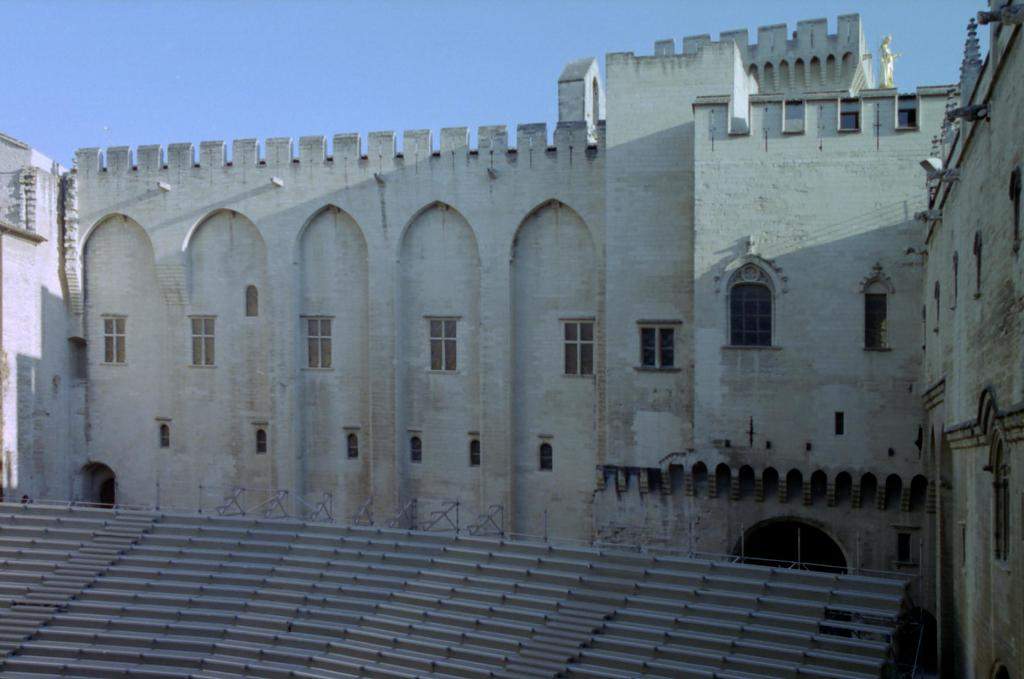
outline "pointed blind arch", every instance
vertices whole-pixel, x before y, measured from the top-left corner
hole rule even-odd
[[[258,288],[254,285],[250,284],[245,288],[245,315],[248,317],[257,317],[259,313]]]

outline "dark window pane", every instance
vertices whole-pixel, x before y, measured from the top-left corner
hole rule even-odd
[[[429,326],[430,324],[430,336],[433,338],[438,338],[442,337],[442,322],[438,320],[431,320]]]
[[[114,339],[111,335],[104,338],[104,361],[111,364],[114,360]]]
[[[884,348],[886,344],[886,330],[887,300],[885,294],[866,294],[865,299],[865,347],[870,348]]]
[[[670,328],[664,328],[660,330],[660,343],[661,367],[673,367],[674,363],[674,330]]]
[[[122,335],[115,338],[116,358],[116,363],[125,363],[125,339]]]
[[[113,334],[114,330],[113,319],[104,319],[104,334]]]
[[[445,365],[445,370],[450,371],[455,371],[457,367],[456,357],[457,353],[456,345],[456,341],[450,339],[444,341]]]
[[[205,361],[205,365],[214,365],[214,341],[213,337],[208,337],[204,339]]]
[[[593,344],[580,344],[580,375],[593,375]]]
[[[413,462],[420,462],[422,458],[422,447],[421,440],[417,437],[412,437],[410,440],[410,457]]]
[[[327,337],[331,336],[331,319],[322,319],[320,322],[320,336]]]
[[[641,361],[643,366],[651,367],[656,365],[655,328],[643,328],[641,331]]]
[[[210,335],[214,335],[214,327],[215,319],[209,318],[204,320],[204,326],[205,334]]]
[[[580,323],[580,341],[593,341],[593,323],[586,322],[588,323]]]
[[[553,457],[552,448],[549,444],[545,443],[540,446],[539,453],[539,466],[541,470],[551,470],[553,467]]]
[[[565,374],[572,375],[577,374],[577,344],[573,343],[565,343]]]
[[[456,338],[456,320],[445,320],[444,323],[444,338]]]
[[[470,443],[470,466],[480,466],[480,442],[477,440],[472,440]]]
[[[730,340],[733,345],[748,346],[771,346],[771,327],[772,303],[770,290],[766,286],[755,284],[741,284],[733,286],[730,295]]]
[[[574,323],[565,323],[565,340],[570,341],[575,341],[577,338],[577,334],[578,324]]]
[[[319,335],[319,325],[318,320],[314,319],[309,319],[307,322],[307,332],[308,336],[313,337]]]
[[[443,365],[442,360],[442,340],[436,339],[430,341],[431,361],[430,366],[431,370],[441,370]]]
[[[308,367],[314,368],[319,366],[318,345],[317,340],[312,338],[307,341],[308,355]]]
[[[348,435],[347,440],[347,454],[349,458],[358,458],[358,440],[357,435],[353,433]]]
[[[115,319],[115,329],[118,334],[123,334],[125,331],[125,319],[121,318],[117,318],[119,319]]]
[[[202,333],[202,319],[194,318],[191,322],[192,326],[192,330],[193,334],[198,335]]]
[[[331,341],[328,337],[320,341],[320,355],[321,363],[320,367],[325,368],[331,367],[332,361],[332,350]]]

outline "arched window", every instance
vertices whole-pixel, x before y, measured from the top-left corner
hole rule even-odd
[[[887,326],[887,290],[881,283],[871,283],[865,290],[864,301],[864,335],[865,349],[884,349],[888,347]]]
[[[884,509],[900,509],[902,494],[902,480],[897,474],[891,474],[886,478],[884,497]]]
[[[252,285],[248,285],[245,291],[245,315],[248,317],[254,317],[258,316],[258,292],[256,286]]]
[[[976,261],[976,287],[975,296],[979,296],[981,293],[982,267],[982,237],[979,230],[975,235],[973,246],[973,251]]]
[[[717,497],[728,497],[730,492],[731,484],[731,470],[729,466],[721,462],[715,469],[715,488]]]
[[[421,440],[417,435],[410,438],[409,446],[411,463],[420,463],[422,460],[422,444]]]
[[[925,509],[927,501],[928,481],[926,477],[922,475],[915,475],[911,481],[910,504],[909,511],[921,511]]]
[[[811,477],[811,494],[813,503],[818,503],[827,498],[828,485],[827,476],[823,470],[816,470]]]
[[[803,494],[803,480],[802,473],[796,469],[792,469],[787,473],[786,480],[786,500],[801,499]]]
[[[548,443],[545,442],[540,445],[539,452],[539,470],[549,471],[553,469],[553,453],[552,446]]]
[[[701,462],[697,462],[691,469],[691,480],[694,497],[699,497],[707,494],[707,480],[708,472],[705,463]]]
[[[1009,482],[1009,469],[1005,459],[1002,439],[997,439],[994,445],[992,470],[993,474],[993,496],[994,534],[993,538],[995,558],[1004,561],[1008,559],[1010,540],[1010,505]]]
[[[754,495],[755,487],[755,477],[753,469],[748,465],[743,465],[739,471],[739,497],[742,499],[750,497]]]
[[[358,437],[356,433],[349,433],[347,437],[347,457],[351,459],[358,458]]]
[[[842,505],[850,501],[852,485],[852,478],[850,474],[844,471],[836,475],[834,485],[834,504],[837,506]]]
[[[162,448],[168,448],[170,445],[170,434],[169,425],[165,423],[161,423],[159,427],[159,446]]]
[[[267,452],[267,435],[266,430],[262,428],[258,428],[256,431],[256,451],[259,455]]]
[[[470,466],[479,466],[481,462],[481,450],[480,441],[477,439],[471,439],[469,447],[469,462]]]
[[[761,268],[753,264],[746,264],[731,277],[729,292],[730,344],[734,346],[771,346],[772,340],[773,295],[769,277]]]
[[[762,475],[762,482],[763,496],[766,501],[778,494],[778,486],[779,476],[777,470],[770,467],[765,469]]]
[[[863,475],[860,482],[860,507],[870,507],[877,504],[878,500],[877,488],[878,486],[876,476],[870,472]]]

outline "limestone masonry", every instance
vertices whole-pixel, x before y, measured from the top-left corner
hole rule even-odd
[[[875,86],[878,69],[856,13],[839,17],[832,35],[825,19],[740,31],[656,42],[652,55],[616,54],[570,62],[557,81],[559,122],[518,125],[513,144],[504,125],[480,127],[472,149],[467,128],[333,135],[79,149],[70,171],[0,133],[0,259],[2,263],[2,486],[5,499],[64,500],[214,513],[228,508],[362,525],[452,530],[566,541],[636,544],[856,573],[897,572],[907,577],[920,636],[917,666],[949,676],[1024,676],[1024,464],[1012,464],[1024,435],[1024,282],[1019,252],[1024,81],[1020,3],[993,0],[980,29],[972,18],[958,82],[903,91]],[[990,30],[990,54],[981,56],[976,31]]]

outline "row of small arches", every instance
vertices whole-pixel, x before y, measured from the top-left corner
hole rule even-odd
[[[751,64],[747,72],[758,84],[760,92],[813,89],[817,87],[833,84],[840,78],[844,83],[852,81],[856,65],[854,54],[847,51],[839,61],[835,55],[828,55],[825,60],[824,67],[818,57],[812,57],[807,66],[802,58],[797,58],[791,68],[788,60],[782,59],[777,65],[767,62],[761,65]]]
[[[815,470],[807,479],[801,470],[793,468],[783,475],[773,467],[767,467],[758,475],[750,465],[742,465],[735,475],[727,463],[719,463],[712,473],[703,462],[696,462],[683,477],[683,484],[686,494],[695,497],[727,497],[733,500],[755,499],[760,502],[775,499],[783,503],[799,497],[805,505],[824,504],[830,506],[875,507],[881,510],[922,511],[929,508],[929,481],[924,475],[914,475],[908,484],[897,474],[890,474],[883,479],[868,471],[857,477],[846,471],[838,473],[831,481],[824,470]],[[672,467],[673,476],[682,468]]]

